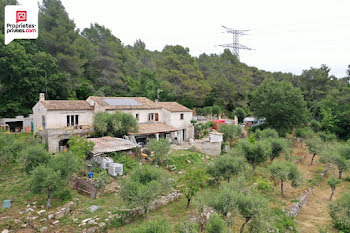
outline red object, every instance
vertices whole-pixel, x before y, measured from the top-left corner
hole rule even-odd
[[[212,120],[213,124],[214,122],[214,127],[213,125],[212,129],[217,130],[218,126],[221,124],[226,124],[225,120]]]
[[[27,21],[27,11],[16,11],[16,23],[20,22],[21,21],[25,21],[23,22]]]

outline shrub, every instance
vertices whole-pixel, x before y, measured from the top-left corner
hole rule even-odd
[[[130,232],[135,233],[168,233],[172,232],[171,226],[168,221],[167,221],[164,219],[154,219],[156,220],[147,221],[143,223],[133,230]]]
[[[139,161],[133,158],[129,155],[124,153],[114,153],[110,155],[113,158],[114,162],[123,164],[123,173],[126,175],[130,173],[132,171],[139,166]]]
[[[30,146],[25,149],[20,153],[20,157],[23,162],[24,166],[24,169],[26,173],[30,173],[34,168],[42,164],[47,164],[51,158],[51,156],[46,150],[43,145],[39,145]]]
[[[224,134],[223,136],[223,140],[226,141],[232,141],[241,136],[242,132],[241,126],[237,125],[220,124],[218,128],[218,131]]]
[[[238,119],[238,122],[241,123],[243,122],[243,120],[247,115],[246,110],[245,112],[244,108],[240,107],[238,107],[234,110],[233,115],[233,116],[236,115]],[[232,118],[233,120],[233,117]]]
[[[214,213],[210,216],[208,223],[206,225],[206,229],[208,233],[224,233],[226,228],[225,226],[225,222],[218,214]]]
[[[72,198],[72,194],[70,190],[68,189],[64,189],[62,190],[61,190],[55,193],[54,197],[58,198],[64,201],[71,200]]]
[[[183,224],[179,225],[177,225],[175,229],[177,233],[198,233],[198,224],[195,222],[189,221],[185,221]]]
[[[153,152],[154,152],[154,163],[155,165],[159,163],[157,162],[163,162],[168,156],[169,151],[170,149],[170,145],[168,140],[162,138],[158,140],[156,139],[151,139],[149,143],[146,145],[149,150]]]
[[[330,141],[328,142],[335,141],[337,140],[337,136],[335,134],[327,132],[321,131],[323,132],[319,132],[319,134],[320,138],[324,141]]]
[[[350,232],[350,193],[345,192],[340,199],[337,200],[331,203],[329,206],[330,211],[330,215],[333,221],[333,227],[337,229],[344,232]]]
[[[279,136],[278,137],[278,132],[276,130],[269,128],[267,128],[263,130],[257,129],[254,134],[255,138],[259,140],[261,139],[274,138],[278,138]]]
[[[298,138],[304,138],[304,139],[308,138],[313,137],[315,133],[309,128],[307,127],[303,128],[297,128],[295,131],[295,136]]]
[[[310,126],[313,131],[316,132],[320,131],[322,127],[320,122],[315,120],[313,120],[310,122]]]
[[[274,191],[274,187],[273,183],[266,178],[264,178],[260,176],[261,177],[258,177],[256,182],[257,184],[257,189],[261,192],[267,194],[269,194],[273,192]]]
[[[281,209],[275,208],[272,211],[273,216],[274,220],[274,227],[276,227],[279,231],[277,232],[291,232],[296,233],[298,232],[296,226],[296,224],[292,217],[288,215],[283,211]]]

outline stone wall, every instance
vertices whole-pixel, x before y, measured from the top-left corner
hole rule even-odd
[[[215,156],[220,155],[221,151],[221,142],[210,142],[206,140],[196,140],[193,142],[193,146],[194,146],[202,153]]]

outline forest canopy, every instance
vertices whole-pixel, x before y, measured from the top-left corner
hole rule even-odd
[[[45,92],[47,99],[86,99],[89,95],[104,96],[144,96],[153,100],[159,97],[159,101],[176,101],[190,108],[200,108],[217,105],[221,107],[228,116],[237,108],[242,109],[249,114],[255,113],[251,107],[253,92],[264,80],[271,79],[286,86],[290,85],[299,90],[311,118],[320,122],[323,130],[334,133],[343,138],[350,138],[350,73],[345,77],[337,78],[329,74],[330,70],[325,64],[320,67],[305,69],[300,76],[289,73],[263,71],[240,62],[229,50],[224,50],[222,54],[202,54],[197,57],[191,56],[189,48],[178,45],[166,45],[162,51],[149,51],[142,40],[138,39],[133,45],[125,45],[107,28],[97,23],[91,24],[89,28],[79,30],[65,9],[60,0],[43,0],[40,6],[39,21],[39,38],[35,40],[15,40],[5,47],[3,33],[4,5],[17,3],[13,0],[0,0],[0,117],[10,117],[30,114],[40,92]],[[259,104],[255,98],[254,103],[255,109],[259,108]],[[305,122],[304,119],[297,124]]]

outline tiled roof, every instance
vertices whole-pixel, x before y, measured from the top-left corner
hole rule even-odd
[[[178,129],[173,127],[165,124],[163,123],[142,123],[138,125],[139,127],[139,129],[137,133],[130,133],[130,135],[146,135],[159,133],[172,132],[180,130]]]
[[[89,138],[86,140],[94,142],[94,147],[92,152],[94,155],[119,151],[123,151],[132,149],[140,146],[127,140],[121,138],[117,138],[108,136],[105,137],[97,138]]]
[[[144,97],[102,97],[90,96],[89,98],[103,107],[107,110],[119,110],[138,109],[160,109],[161,107],[154,102]]]
[[[192,112],[192,110],[176,102],[158,102],[157,105],[162,107],[163,108],[164,108],[171,112]]]
[[[45,107],[48,110],[93,110],[93,106],[90,106],[90,104],[84,100],[43,100],[45,101],[40,101]]]

